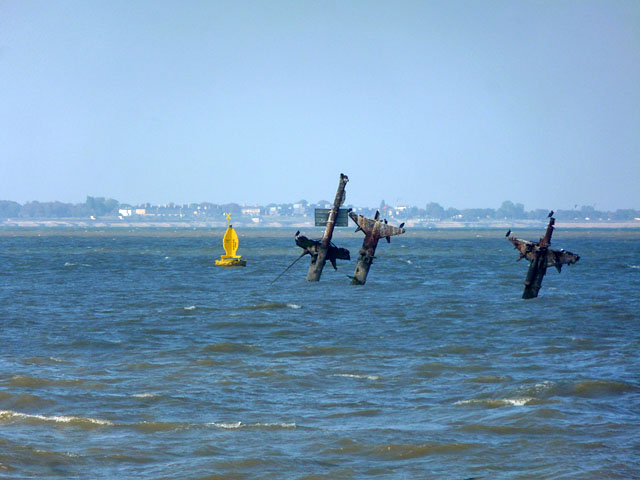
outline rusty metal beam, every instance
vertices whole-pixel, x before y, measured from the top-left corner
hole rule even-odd
[[[386,238],[390,243],[390,236],[399,235],[405,233],[404,224],[401,224],[398,228],[387,224],[386,220],[381,222],[379,212],[376,212],[374,219],[369,219],[360,215],[350,212],[349,216],[355,222],[358,227],[356,231],[363,231],[365,235],[362,246],[359,252],[356,268],[351,283],[353,285],[364,285],[372,263],[375,257],[375,252],[380,238]]]
[[[330,212],[320,246],[319,245],[317,256],[313,258],[309,267],[306,279],[308,281],[319,281],[325,264],[332,237],[339,208],[344,203],[345,197],[345,187],[349,180],[347,176],[341,173],[338,187],[333,206]]]
[[[550,245],[555,223],[553,216],[553,210],[549,214],[549,222],[544,237],[540,238],[538,243],[519,239],[514,236],[510,236],[511,231],[507,232],[508,239],[520,253],[518,260],[525,258],[531,262],[524,282],[525,287],[522,298],[528,299],[537,297],[544,277],[548,267],[553,266],[560,272],[563,265],[571,265],[576,263],[580,258],[580,256],[564,250],[551,249]]]

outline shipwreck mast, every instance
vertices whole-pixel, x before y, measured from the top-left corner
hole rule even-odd
[[[379,212],[377,210],[374,219],[369,219],[349,211],[349,216],[358,226],[356,231],[364,231],[365,237],[362,246],[359,252],[356,268],[351,283],[353,285],[364,285],[372,263],[375,257],[376,248],[380,239],[384,237],[390,244],[390,236],[399,235],[405,233],[404,222],[398,228],[387,224],[386,220],[381,221]]]
[[[534,258],[531,262],[525,280],[525,287],[522,298],[525,299],[536,298],[541,287],[542,282],[547,270],[547,254],[554,228],[555,220],[550,213],[549,221],[545,235],[540,240],[535,250]]]
[[[346,197],[345,190],[345,186],[349,180],[347,176],[341,173],[338,187],[334,202],[329,214],[324,232],[317,256],[310,264],[306,279],[308,281],[319,281],[322,273],[323,268],[326,262],[327,254],[331,241],[334,229],[340,206],[344,203]]]

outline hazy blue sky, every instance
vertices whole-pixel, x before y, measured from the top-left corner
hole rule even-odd
[[[361,206],[377,206],[383,198],[387,203],[423,206],[433,200],[447,207],[498,207],[504,199],[524,203],[526,209],[595,205],[597,209],[640,208],[640,1],[326,1],[134,1],[60,1],[0,0],[0,199],[83,202],[87,195],[112,197],[122,202],[169,202],[258,203],[333,200],[340,171],[350,176],[346,202]]]

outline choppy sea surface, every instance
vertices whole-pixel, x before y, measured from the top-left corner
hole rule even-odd
[[[557,228],[552,244],[580,254],[580,261],[559,274],[550,268],[537,299],[521,300],[527,265],[499,231],[410,231],[380,244],[366,286],[348,284],[356,262],[339,262],[337,273],[328,264],[319,283],[305,282],[309,259],[305,256],[275,283],[269,283],[299,255],[291,230],[238,230],[245,268],[224,269],[213,264],[222,252],[222,230],[0,230],[0,478],[273,479],[640,479],[640,230],[567,231]],[[339,232],[334,241],[356,256],[363,235]],[[520,238],[537,239],[542,231],[515,231]]]

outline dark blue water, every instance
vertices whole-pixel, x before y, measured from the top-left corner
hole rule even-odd
[[[275,283],[269,283],[299,255],[291,232],[283,230],[240,230],[240,253],[247,261],[247,268],[229,269],[213,266],[221,251],[222,230],[142,230],[136,231],[0,230],[0,478],[301,479],[449,479],[478,478],[567,479],[640,478],[640,231],[558,231],[553,244],[581,254],[581,261],[559,273],[549,269],[538,299],[521,300],[526,267],[500,231],[413,231],[380,245],[366,286],[348,284],[356,262],[341,262],[337,273],[328,264],[320,283],[306,283],[307,256]],[[362,234],[340,233],[335,242],[357,254]],[[515,232],[524,238],[536,239],[541,232]]]

